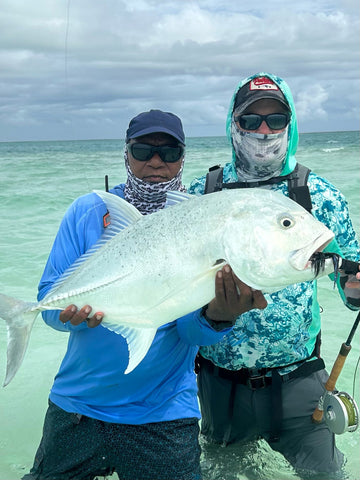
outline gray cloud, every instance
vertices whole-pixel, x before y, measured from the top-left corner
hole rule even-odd
[[[227,109],[233,91],[241,78],[259,71],[267,71],[280,75],[289,83],[294,95],[301,131],[356,130],[359,126],[359,6],[357,1],[303,1],[292,3],[276,0],[251,8],[225,0],[176,1],[142,0],[123,1],[71,0],[60,2],[53,0],[39,0],[30,4],[24,0],[2,0],[0,8],[0,141],[13,140],[111,138],[123,137],[130,118],[141,111],[156,108],[172,111],[182,118],[188,136],[224,135]]]

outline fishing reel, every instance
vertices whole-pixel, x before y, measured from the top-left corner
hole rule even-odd
[[[312,415],[312,422],[319,424],[323,419],[331,431],[336,434],[341,434],[347,431],[352,433],[358,428],[359,422],[359,411],[355,401],[348,393],[342,391],[338,392],[335,388],[336,381],[340,374],[347,356],[351,348],[351,342],[357,327],[360,322],[360,313],[359,311],[347,340],[342,344],[338,355],[333,366],[328,379],[325,384],[325,394],[320,397],[318,405]]]
[[[324,420],[330,430],[331,431],[336,434],[342,434],[346,432],[353,432],[358,428],[359,422],[359,411],[356,402],[348,393],[341,391],[335,391],[333,392],[326,392],[323,401],[323,410]]]

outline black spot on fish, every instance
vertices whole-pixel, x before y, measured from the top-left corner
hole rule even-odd
[[[225,261],[224,259],[219,259],[217,260],[216,261],[213,266],[219,265],[226,262]]]

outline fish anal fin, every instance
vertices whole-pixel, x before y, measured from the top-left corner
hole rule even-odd
[[[154,339],[157,329],[155,328],[142,328],[142,329],[117,325],[106,322],[102,322],[102,326],[124,337],[127,343],[129,351],[129,363],[124,373],[127,374],[134,370],[140,362],[144,359]]]

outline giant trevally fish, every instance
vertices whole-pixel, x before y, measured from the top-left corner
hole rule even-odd
[[[255,289],[270,293],[291,284],[314,279],[317,273],[312,267],[312,255],[321,250],[334,238],[333,233],[296,203],[281,194],[262,189],[253,188],[245,190],[227,190],[203,196],[195,196],[174,192],[168,195],[169,207],[145,217],[133,206],[117,196],[103,192],[96,192],[106,204],[111,217],[111,224],[97,243],[73,264],[40,302],[25,302],[0,294],[0,316],[6,321],[8,330],[7,369],[4,385],[8,384],[18,369],[24,356],[32,326],[38,313],[44,310],[63,309],[72,303],[80,307],[89,304],[94,310],[106,313],[99,328],[107,328],[123,336],[128,341],[129,361],[125,374],[131,372],[145,356],[154,338],[157,328],[205,305],[215,296],[215,273],[227,263],[241,280]],[[329,258],[319,273],[324,275],[334,270],[333,262]]]

